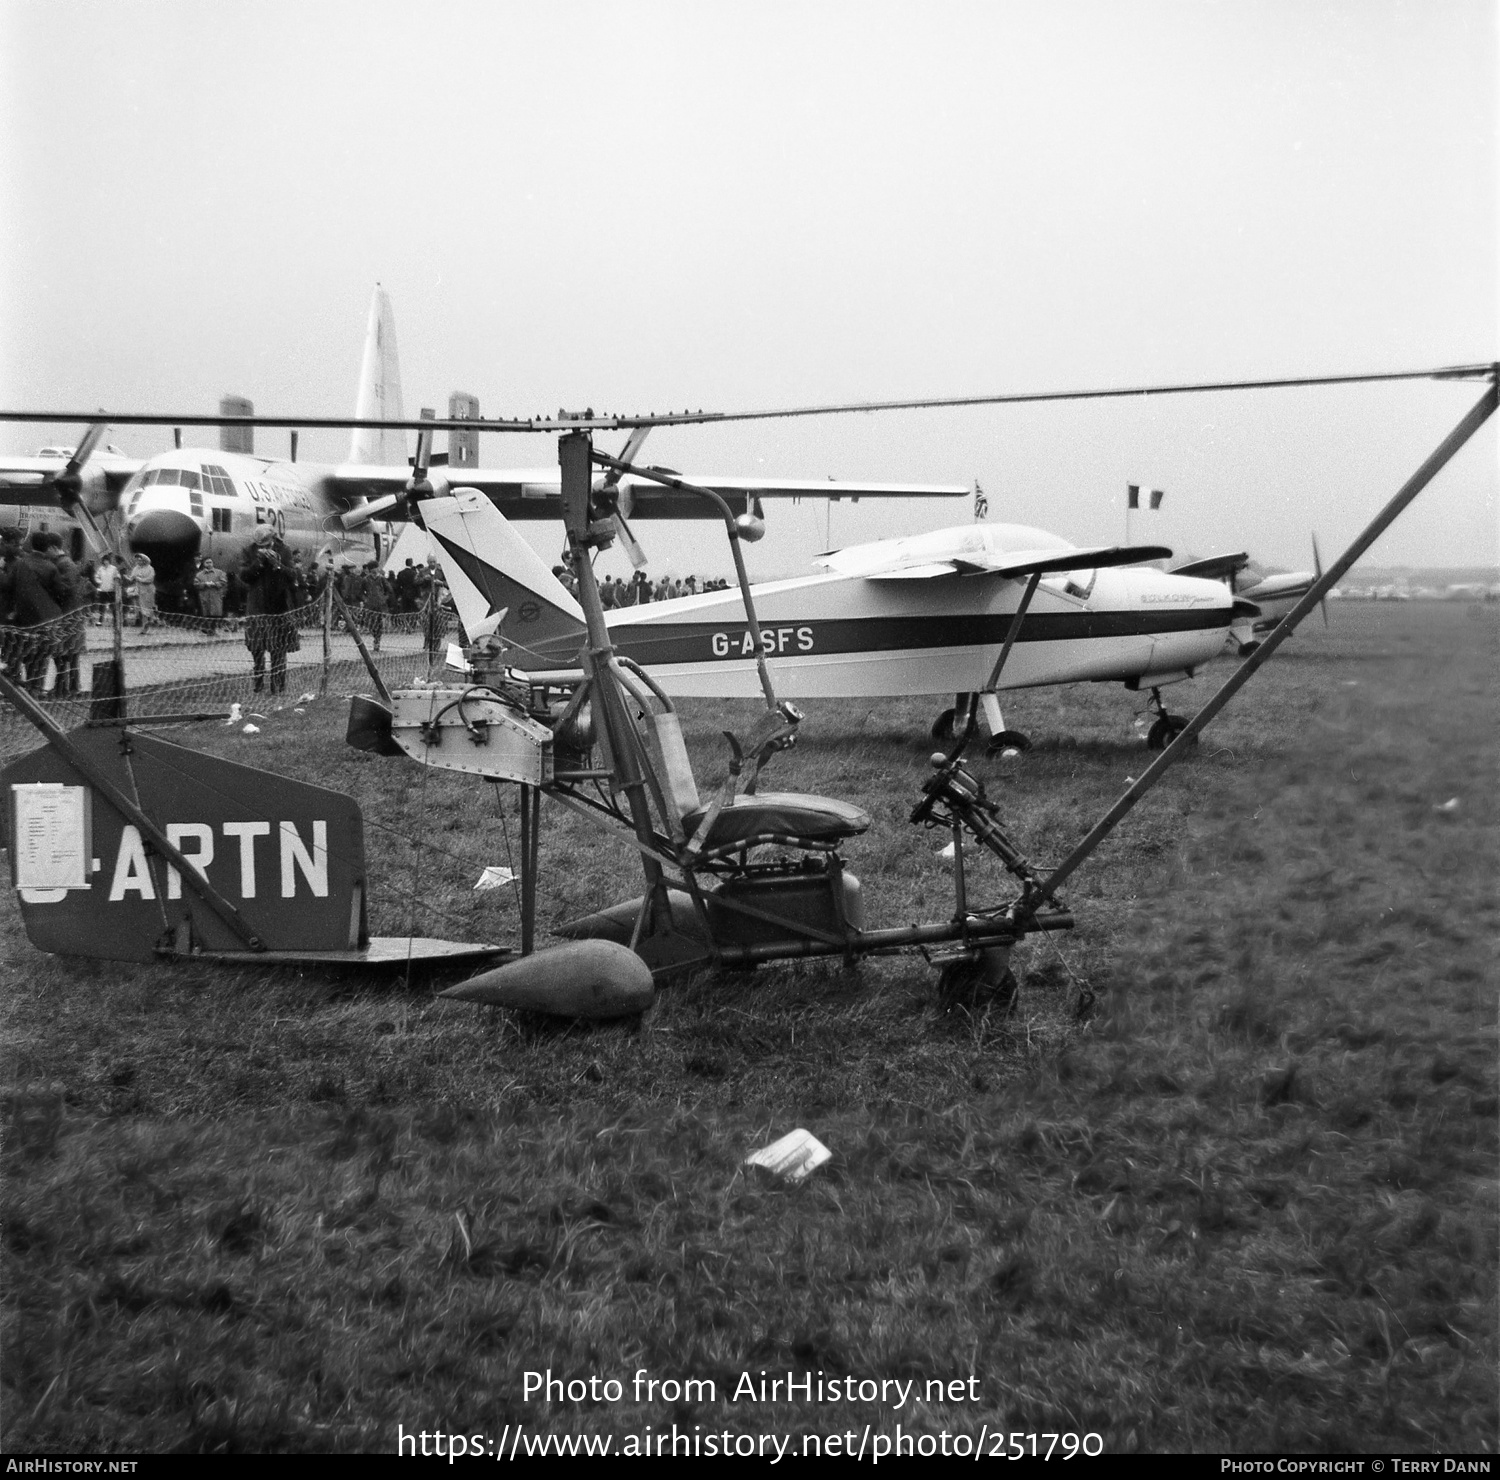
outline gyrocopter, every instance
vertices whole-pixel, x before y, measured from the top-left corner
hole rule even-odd
[[[740,544],[758,532],[753,513],[736,514],[718,493],[630,459],[649,425],[736,419],[713,413],[485,422],[487,430],[560,432],[561,510],[585,628],[571,676],[533,674],[507,661],[502,609],[467,632],[465,680],[390,691],[369,661],[376,698],[353,699],[346,739],[357,747],[522,788],[520,956],[447,991],[448,998],[584,1017],[632,1015],[650,1005],[656,979],[680,971],[923,950],[949,990],[1005,996],[1012,947],[1029,935],[1073,926],[1060,888],[1362,554],[1497,408],[1500,363],[1415,372],[964,399],[969,404],[1426,378],[1486,380],[1485,394],[1361,533],[1056,867],[1045,873],[1031,864],[963,756],[975,729],[977,697],[955,721],[955,740],[939,753],[910,815],[914,825],[948,827],[954,843],[954,908],[946,920],[899,927],[871,926],[863,892],[841,853],[870,826],[866,813],[836,798],[760,789],[763,772],[796,738],[802,715],[776,693]],[[359,814],[351,799],[196,754],[108,719],[67,733],[1,673],[0,691],[38,725],[48,743],[1,774],[14,870],[18,840],[38,839],[29,886],[16,879],[28,934],[43,949],[124,959],[203,953],[242,959],[361,959],[368,950]],[[633,541],[619,493],[625,475],[708,502],[725,524],[743,604],[745,650],[755,655],[763,708],[747,733],[728,736],[726,776],[705,792],[694,775],[672,700],[648,670],[612,646],[592,562],[616,537]],[[564,943],[536,950],[538,847],[542,796],[632,848],[642,868],[643,892],[559,926]],[[368,422],[424,433],[406,496],[412,518],[451,514],[471,495],[426,476],[430,437],[444,422]],[[970,900],[965,843],[994,854],[1014,881],[1001,900]],[[995,670],[1002,672],[1043,572],[1035,569],[1008,624]],[[89,788],[97,804],[70,832],[47,822]],[[596,451],[592,434],[622,428],[633,434],[622,458]],[[101,940],[97,921],[111,911],[128,925],[128,947]],[[204,820],[179,820],[184,778],[195,781]],[[950,404],[932,401],[807,408],[792,415]],[[82,420],[74,413],[0,412],[0,420]],[[454,954],[452,942],[424,942],[430,958]],[[228,897],[222,881],[238,866],[239,902]],[[112,421],[171,422],[181,417],[114,415]],[[255,425],[315,424],[245,417]]]

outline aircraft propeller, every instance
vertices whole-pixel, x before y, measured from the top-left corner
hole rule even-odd
[[[90,426],[73,452],[63,470],[51,481],[64,511],[77,521],[96,555],[113,552],[113,546],[106,538],[83,499],[83,471],[91,456],[107,429],[105,423],[95,423]]]
[[[636,569],[642,569],[647,563],[646,553],[634,536],[627,521],[633,502],[629,490],[619,488],[622,472],[621,468],[612,468],[593,486],[596,494],[613,495],[614,511],[611,517],[618,540]],[[634,428],[617,460],[624,464],[632,463],[651,428],[647,426]]]
[[[421,499],[445,493],[448,486],[447,479],[439,475],[435,485],[430,475],[434,430],[422,427],[418,432],[416,453],[412,463],[413,472],[402,491],[368,501],[340,516],[340,523],[345,530],[352,530],[376,519],[406,518],[411,499]],[[435,411],[431,408],[423,408],[420,414],[423,420],[435,420]]]

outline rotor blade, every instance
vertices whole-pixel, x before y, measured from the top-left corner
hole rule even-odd
[[[1316,579],[1321,580],[1323,572],[1318,546],[1315,533],[1312,533],[1312,542]],[[1329,627],[1329,621],[1325,598],[1319,602],[1325,628]]]

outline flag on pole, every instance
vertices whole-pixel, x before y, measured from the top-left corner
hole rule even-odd
[[[1152,511],[1158,510],[1164,497],[1164,492],[1161,490],[1151,490],[1150,495],[1149,506]]]
[[[1139,487],[1136,485],[1127,485],[1127,510],[1135,510],[1139,508]]]
[[[977,479],[974,486],[974,517],[976,521],[985,520],[988,510],[988,501]]]

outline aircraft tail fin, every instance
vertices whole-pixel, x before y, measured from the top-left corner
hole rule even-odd
[[[453,494],[421,501],[421,516],[467,634],[474,638],[502,612],[498,632],[512,647],[508,659],[521,669],[536,670],[574,666],[587,629],[581,606],[488,498],[476,489],[458,488]]]
[[[404,419],[398,354],[390,296],[377,284],[371,301],[355,413],[359,420]],[[407,438],[404,431],[355,428],[351,435],[349,463],[399,467],[408,461]]]

